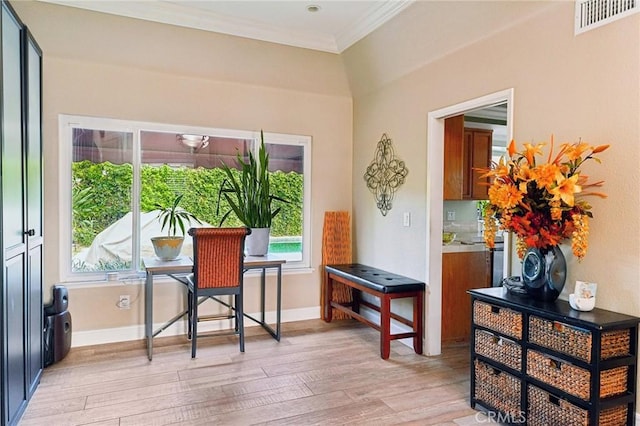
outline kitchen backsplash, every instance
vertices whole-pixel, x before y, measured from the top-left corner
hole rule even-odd
[[[481,216],[479,219],[477,207],[478,202],[474,200],[458,200],[454,201],[443,201],[443,231],[448,232],[455,232],[460,237],[463,235],[482,235],[482,230],[483,222]]]

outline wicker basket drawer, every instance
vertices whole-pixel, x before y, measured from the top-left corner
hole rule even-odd
[[[589,422],[588,411],[532,385],[528,385],[528,403],[527,424],[530,426],[545,426],[552,425],[575,426],[588,426]],[[598,422],[600,426],[625,426],[627,423],[628,409],[628,404],[618,406],[600,411]]]
[[[515,342],[505,338],[498,336],[486,331],[475,329],[475,342],[474,347],[475,353],[486,357],[503,364],[513,369],[520,371],[522,362],[522,349],[520,345]]]
[[[537,379],[569,394],[573,395],[584,400],[589,400],[591,396],[591,373],[587,370],[567,362],[562,361],[532,350],[527,350],[527,374]],[[628,366],[622,366],[613,369],[603,370],[600,374],[600,386],[599,397],[603,398],[624,393],[627,391]]]
[[[473,309],[473,320],[475,324],[483,326],[490,329],[518,339],[522,339],[522,314],[507,308],[492,305],[475,299]]]
[[[534,343],[577,358],[591,363],[592,341],[592,335],[590,331],[559,322],[549,320],[532,315],[529,319],[529,341]],[[622,329],[602,333],[600,359],[607,359],[630,354],[630,346],[631,338],[629,329]]]
[[[521,384],[519,380],[513,376],[507,373],[494,368],[476,359],[474,363],[475,385],[474,393],[476,400],[486,403],[489,409],[493,408],[514,417],[521,415],[520,401],[521,403]]]

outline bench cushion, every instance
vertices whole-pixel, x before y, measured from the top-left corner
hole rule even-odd
[[[340,265],[325,265],[325,271],[354,282],[380,293],[395,293],[413,291],[425,291],[425,283],[379,269],[360,264],[342,264]]]

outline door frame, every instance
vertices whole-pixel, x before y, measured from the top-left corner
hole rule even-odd
[[[513,116],[514,88],[507,89],[430,112],[427,119],[427,154],[426,239],[427,243],[426,262],[429,290],[427,294],[425,317],[425,351],[427,355],[437,355],[441,353],[442,278],[442,240],[441,236],[443,225],[443,173],[444,151],[444,120],[449,117],[507,102],[507,140],[511,140],[513,136]],[[505,252],[503,267],[506,276],[510,276],[511,254],[511,240],[505,233]]]

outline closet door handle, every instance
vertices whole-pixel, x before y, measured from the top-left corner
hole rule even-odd
[[[34,236],[35,234],[35,230],[33,229],[29,229],[29,230],[24,232],[24,234],[30,236]]]

